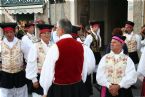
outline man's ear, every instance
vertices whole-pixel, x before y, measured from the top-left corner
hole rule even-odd
[[[62,30],[61,28],[61,34],[64,34],[65,33],[63,28]]]

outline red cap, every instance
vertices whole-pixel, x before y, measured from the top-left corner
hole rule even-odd
[[[95,27],[96,26],[100,26],[100,23],[97,21],[91,21],[89,22],[90,26]]]
[[[53,27],[53,25],[45,24],[37,24],[38,29],[39,27],[40,33],[40,34],[48,32],[51,32],[51,30]]]
[[[51,32],[51,29],[43,28],[45,29],[41,29],[40,32],[40,34],[48,32]]]
[[[14,28],[10,27],[7,27],[3,28],[4,33],[6,31],[14,31]]]
[[[29,24],[25,24],[25,28],[27,29],[31,27],[31,26],[35,26],[35,24],[33,23],[27,23]]]
[[[0,23],[0,27],[2,28],[4,32],[9,31],[14,31],[14,30],[17,25],[16,23]]]

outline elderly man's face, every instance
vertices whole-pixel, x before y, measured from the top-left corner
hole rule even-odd
[[[49,43],[51,36],[51,32],[46,32],[41,34],[40,33],[40,37],[47,45]]]
[[[115,53],[117,53],[121,51],[122,49],[122,44],[118,41],[114,39],[111,40],[111,44],[110,47],[111,45],[111,50]]]
[[[59,37],[64,34],[64,30],[61,28],[60,27],[58,23],[57,24],[56,28],[57,34]]]
[[[16,33],[12,30],[8,30],[10,31],[5,31],[4,33],[6,37],[9,42],[13,41],[15,34]]]

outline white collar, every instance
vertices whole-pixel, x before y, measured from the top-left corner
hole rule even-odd
[[[110,52],[112,56],[113,55],[115,59],[118,59],[120,56],[121,55],[123,54],[123,49],[119,54],[116,54],[112,51]]]
[[[28,33],[27,32],[28,37],[33,37],[35,35]]]
[[[46,46],[48,45],[41,39],[42,44]]]
[[[110,53],[116,56],[120,55],[120,54],[124,54],[123,51],[123,50],[118,54],[115,54],[111,49],[111,52]]]
[[[60,36],[60,40],[66,38],[71,38],[73,37],[69,34],[62,34],[64,35]]]
[[[8,41],[6,37],[5,39],[4,37],[3,42],[9,46],[9,48],[11,48],[17,43],[18,39],[19,38],[14,37],[13,41],[11,42]]]
[[[98,28],[98,29],[95,33],[92,29],[91,32],[95,35],[99,35],[100,37],[100,28]]]
[[[132,35],[131,36],[135,33],[132,32],[134,31],[130,32],[130,34],[128,32],[127,35]]]
[[[6,43],[13,43],[11,42],[15,43],[19,40],[15,37],[14,37],[13,41],[9,42],[6,37],[2,40]]]
[[[52,44],[52,42],[50,40],[48,44],[47,44],[41,39],[42,44],[46,46],[46,47],[50,47]]]

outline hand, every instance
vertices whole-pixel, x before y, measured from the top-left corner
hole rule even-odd
[[[143,82],[144,76],[138,76],[138,79],[142,82]]]
[[[40,87],[39,86],[39,82],[38,81],[34,83],[33,82],[33,87],[36,88]]]
[[[43,95],[42,97],[47,97],[47,95]]]
[[[112,96],[117,96],[118,94],[118,90],[119,92],[120,86],[116,84],[115,85],[111,85],[109,88],[109,92],[110,92]]]
[[[112,85],[111,87],[110,85],[109,91],[112,96],[117,96],[118,95],[118,91],[114,90]]]

